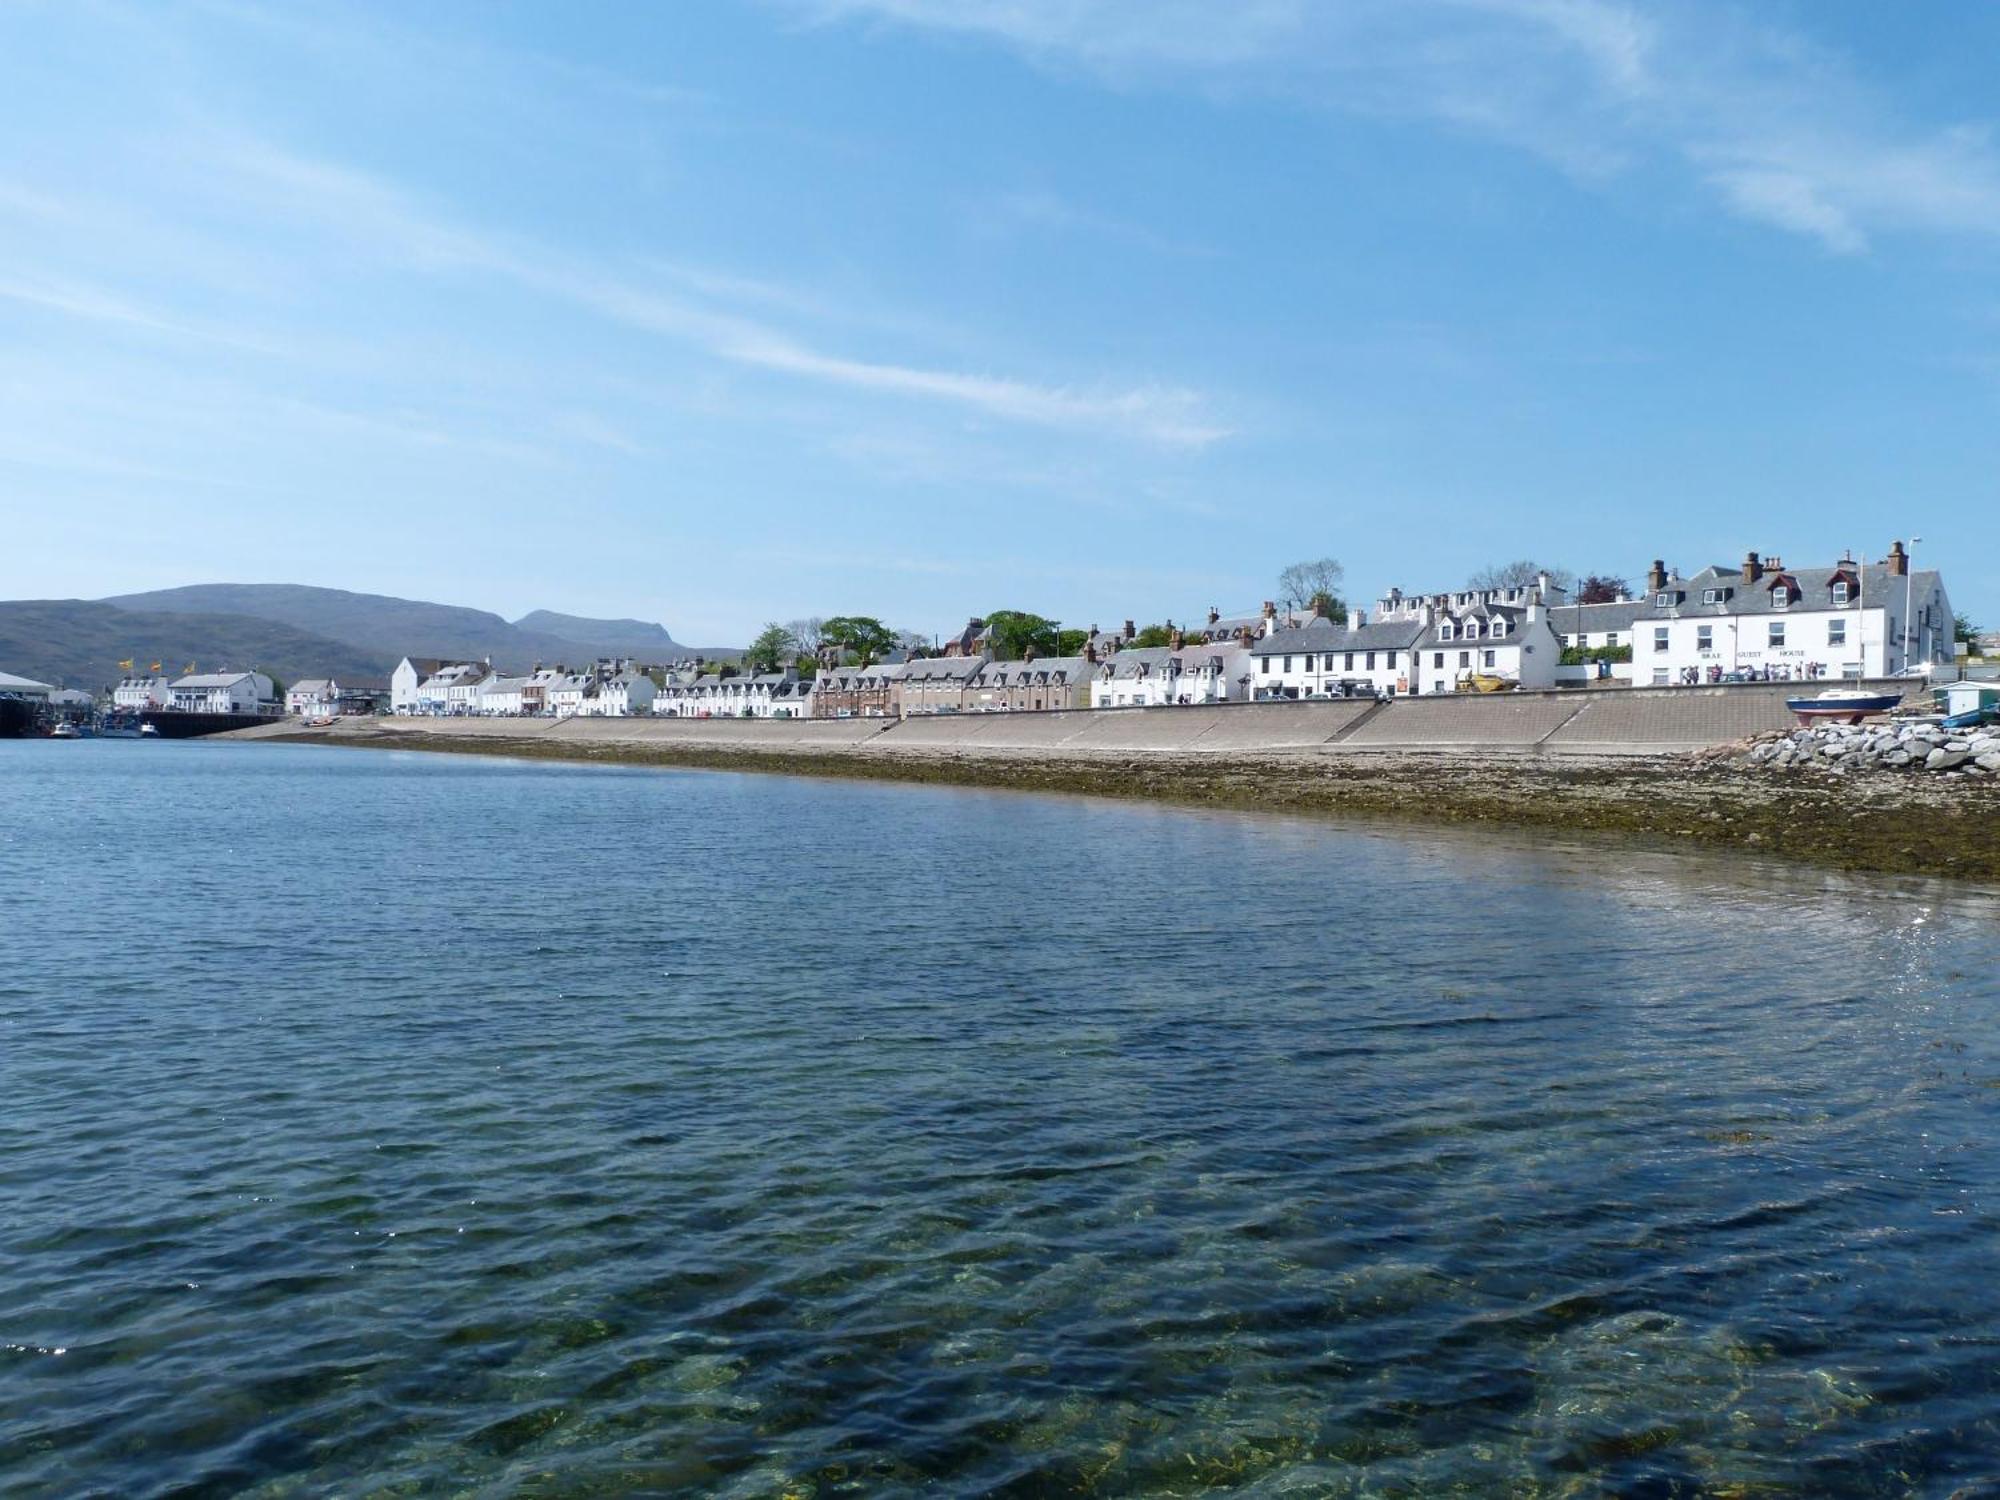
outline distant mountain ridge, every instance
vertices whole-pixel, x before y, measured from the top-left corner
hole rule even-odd
[[[255,667],[289,680],[330,675],[386,676],[404,655],[491,660],[500,666],[522,670],[539,662],[581,664],[602,657],[631,657],[653,663],[695,654],[733,658],[736,648],[690,648],[677,643],[662,624],[629,619],[597,620],[538,610],[515,622],[479,609],[302,585],[222,583],[190,586],[90,600],[0,601],[0,670],[94,690],[122,675],[117,662],[132,658],[141,670],[160,659],[163,671],[179,673],[193,660],[206,669]]]
[[[387,677],[395,662],[390,656],[269,620],[227,613],[125,610],[97,600],[0,600],[0,669],[68,688],[98,691],[126,674],[119,662],[132,659],[135,672],[146,673],[157,660],[163,673],[180,676],[192,665],[202,670],[259,669],[289,684],[307,676]]]
[[[527,667],[539,661],[578,662],[608,655],[670,660],[696,651],[675,641],[662,624],[625,619],[597,620],[538,610],[513,623],[489,611],[401,598],[300,585],[221,583],[109,597],[101,602],[121,608],[174,612],[231,613],[267,619],[399,659],[404,655],[492,660],[508,667]]]
[[[538,609],[514,622],[514,628],[539,636],[556,638],[597,646],[616,646],[615,654],[647,658],[686,650],[673,640],[663,625],[631,619],[601,620],[573,616]]]

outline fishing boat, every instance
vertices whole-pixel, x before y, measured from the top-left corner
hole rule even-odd
[[[87,732],[72,722],[64,721],[56,725],[51,732],[51,737],[58,739],[79,739],[87,737]]]
[[[1868,715],[1884,713],[1897,706],[1903,700],[1900,693],[1873,692],[1860,688],[1830,688],[1813,697],[1793,697],[1786,700],[1786,707],[1797,715],[1802,724],[1829,721],[1858,723]]]

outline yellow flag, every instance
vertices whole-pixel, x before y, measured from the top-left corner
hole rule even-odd
[[[149,671],[157,672],[161,670],[161,663],[156,661],[151,664]]]
[[[123,659],[118,664],[122,670],[130,671],[134,669],[134,661],[131,659]]]

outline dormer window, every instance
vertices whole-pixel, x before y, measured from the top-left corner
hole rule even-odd
[[[1655,595],[1655,607],[1659,609],[1666,609],[1671,607],[1674,597],[1668,592],[1661,592]]]
[[[1504,620],[1494,620],[1491,626],[1489,634],[1494,638],[1498,638],[1507,634],[1508,628],[1508,622]]]
[[[1783,610],[1788,609],[1791,599],[1791,594],[1788,587],[1781,584],[1772,590],[1772,602],[1774,609]]]
[[[1703,600],[1704,604],[1719,604],[1724,602],[1725,595],[1723,590],[1719,588],[1704,589]]]
[[[1447,620],[1440,623],[1438,630],[1438,636],[1440,640],[1448,641],[1454,639],[1454,627],[1451,621]]]
[[[1835,604],[1845,604],[1849,602],[1850,592],[1850,586],[1846,580],[1842,579],[1834,582],[1832,586],[1832,599]]]

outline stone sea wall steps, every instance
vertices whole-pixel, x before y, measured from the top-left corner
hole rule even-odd
[[[710,719],[688,718],[603,718],[578,716],[556,722],[551,737],[562,740],[744,748],[829,748],[859,744],[883,733],[893,721],[864,719]],[[458,721],[446,720],[440,723],[448,726]],[[439,732],[454,733],[449,727]]]
[[[1533,749],[1585,708],[1584,694],[1573,693],[1519,693],[1418,697],[1395,700],[1341,741],[1345,747],[1410,749],[1467,746],[1519,749]]]
[[[1610,690],[1589,693],[1579,713],[1553,733],[1545,744],[1549,750],[1580,750],[1637,745],[1695,748],[1726,743],[1794,724],[1795,716],[1785,705],[1785,699],[1802,690],[1798,684],[1763,684],[1696,689],[1652,689]]]

